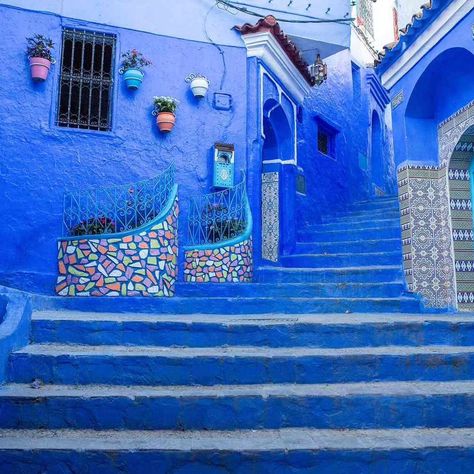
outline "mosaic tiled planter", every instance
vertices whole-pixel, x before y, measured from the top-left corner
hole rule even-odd
[[[252,241],[251,236],[244,241],[235,244],[212,249],[187,250],[185,254],[184,277],[186,282],[200,283],[251,282],[253,274]]]
[[[178,238],[178,217],[179,209],[177,195],[172,206],[165,217],[159,217],[137,230],[104,238],[72,238],[60,240],[58,246],[58,260],[59,274],[56,287],[57,294],[61,296],[170,296],[174,295],[177,272]]]

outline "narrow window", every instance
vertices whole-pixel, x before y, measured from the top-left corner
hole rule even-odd
[[[322,153],[326,155],[329,155],[329,137],[326,131],[324,130],[319,129],[318,132],[318,150]]]
[[[332,125],[327,122],[321,117],[316,117],[317,131],[317,146],[318,152],[324,155],[332,158],[336,158],[336,138],[339,130]]]
[[[60,83],[57,116],[57,125],[63,127],[102,131],[110,131],[112,124],[111,118],[112,106],[113,76],[116,36],[108,34],[71,29],[64,29],[63,34]]]

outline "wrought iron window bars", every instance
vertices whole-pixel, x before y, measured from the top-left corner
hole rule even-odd
[[[66,28],[63,31],[60,82],[56,125],[63,127],[103,131],[111,131],[112,121],[112,95],[114,82],[113,77],[116,39],[115,35]]]

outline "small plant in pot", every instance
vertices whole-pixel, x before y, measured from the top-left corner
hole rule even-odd
[[[51,39],[39,34],[35,34],[34,36],[27,38],[27,55],[29,59],[32,79],[36,81],[43,81],[47,79],[51,65],[55,62],[52,56],[52,49],[54,49],[54,44]]]
[[[120,73],[123,74],[125,82],[128,88],[134,90],[139,88],[144,78],[144,68],[149,66],[153,63],[140,52],[135,49],[132,49],[122,54],[122,65],[120,69]]]
[[[173,128],[176,120],[175,113],[177,107],[179,103],[177,99],[171,97],[161,96],[156,96],[153,98],[154,108],[153,115],[155,115],[157,124],[161,132],[170,132]]]

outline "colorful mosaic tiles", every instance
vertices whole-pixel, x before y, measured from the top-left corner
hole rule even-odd
[[[59,242],[58,258],[59,274],[56,287],[57,294],[61,296],[170,296],[174,295],[177,272],[178,238],[177,230],[179,207],[176,199],[170,214],[163,220],[140,232],[114,238],[95,238],[72,240],[63,240]]]
[[[228,282],[248,282],[252,280],[253,267],[252,260],[252,241],[251,238],[235,245],[227,246],[211,250],[188,250],[185,255],[184,272],[185,281],[202,283],[207,282],[221,283]]]

